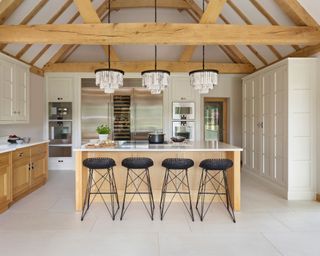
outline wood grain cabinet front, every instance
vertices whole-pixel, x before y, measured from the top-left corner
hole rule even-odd
[[[30,169],[31,181],[31,187],[36,187],[39,185],[43,184],[47,179],[47,169],[48,163],[47,152],[47,148],[46,144],[41,144],[43,145],[39,145],[31,147],[31,158],[30,163],[31,171]]]
[[[0,154],[0,213],[6,210],[8,207],[12,199],[11,178],[11,157],[12,157],[11,153],[4,153]]]
[[[30,169],[31,171],[30,162],[30,149],[28,148],[23,148],[25,149],[20,149],[13,152],[13,167],[12,176],[13,196],[13,200],[15,200],[19,198],[30,189]]]

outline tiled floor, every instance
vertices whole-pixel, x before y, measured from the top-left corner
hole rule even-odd
[[[318,244],[320,236],[320,203],[312,202],[289,202],[282,199],[247,177],[243,177],[242,192],[242,211],[236,214],[237,223],[233,224],[226,212],[220,204],[215,204],[202,224],[197,216],[194,224],[179,203],[174,204],[166,216],[164,221],[160,222],[158,211],[154,222],[150,221],[141,205],[135,204],[129,209],[123,221],[111,221],[104,208],[98,204],[94,205],[86,217],[84,222],[80,222],[80,214],[74,212],[74,180],[72,172],[51,172],[48,184],[16,204],[0,216],[0,255],[10,256],[21,255],[27,256],[48,255],[99,255],[144,256],[163,255],[167,256],[180,255],[186,256],[219,255],[265,255],[269,256],[276,255],[320,255],[320,248]]]

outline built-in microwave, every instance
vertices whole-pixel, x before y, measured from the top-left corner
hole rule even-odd
[[[173,102],[173,112],[172,110],[173,116],[173,120],[194,120],[195,118],[195,103],[193,102]]]
[[[189,121],[174,121],[173,124],[173,136],[182,136],[186,138],[188,140],[193,141],[195,138],[195,122]]]

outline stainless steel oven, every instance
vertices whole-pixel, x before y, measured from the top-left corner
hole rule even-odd
[[[173,116],[173,120],[194,120],[195,118],[195,103],[193,102],[173,102],[173,112],[172,110]]]
[[[173,128],[173,136],[182,136],[191,141],[193,141],[195,137],[195,122],[189,121],[174,121],[172,126]]]

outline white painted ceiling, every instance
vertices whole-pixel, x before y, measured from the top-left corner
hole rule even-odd
[[[118,11],[112,11],[111,18],[111,22],[153,22],[154,18],[154,11],[151,7],[141,9],[122,9]],[[154,46],[129,45],[113,46],[121,60],[126,60],[130,61],[139,60],[153,60],[154,56]],[[68,58],[65,62],[86,62],[105,61],[106,57],[101,46],[84,46],[79,47]],[[172,9],[159,9],[158,14],[158,22],[194,23],[195,22],[191,16],[185,11],[180,11]],[[59,9],[67,0],[51,0],[32,19],[28,24],[45,24]],[[253,6],[249,0],[232,0],[249,19],[254,24],[269,24],[268,20]],[[5,24],[19,24],[24,17],[41,1],[39,0],[25,0],[6,21]],[[292,21],[283,12],[273,0],[259,0],[263,6],[275,19],[280,25],[293,25]],[[183,46],[158,46],[158,56],[159,60],[178,60],[180,55],[184,48]],[[226,54],[217,46],[206,46],[206,60],[214,62],[232,62]],[[300,3],[319,24],[320,22],[320,0],[298,0]],[[233,24],[244,24],[244,22],[234,10],[227,4],[223,8],[222,15]],[[61,45],[52,45],[34,65],[40,68],[42,68],[56,52],[60,49]],[[59,24],[67,23],[76,14],[77,10],[76,6],[72,3],[67,9],[54,23]],[[272,52],[267,46],[253,46],[268,63],[278,60]],[[29,63],[46,45],[34,45],[20,58]],[[242,53],[258,68],[264,65],[246,46],[237,46]],[[21,44],[10,44],[5,47],[4,51],[14,56],[25,46]],[[274,46],[283,57],[295,50],[290,46]],[[197,61],[201,60],[201,47],[197,47],[192,59],[192,61]],[[102,0],[94,0],[93,3],[96,8],[104,1]],[[73,23],[83,23],[81,16]],[[202,0],[196,0],[201,8]],[[224,23],[219,17],[218,23]]]

